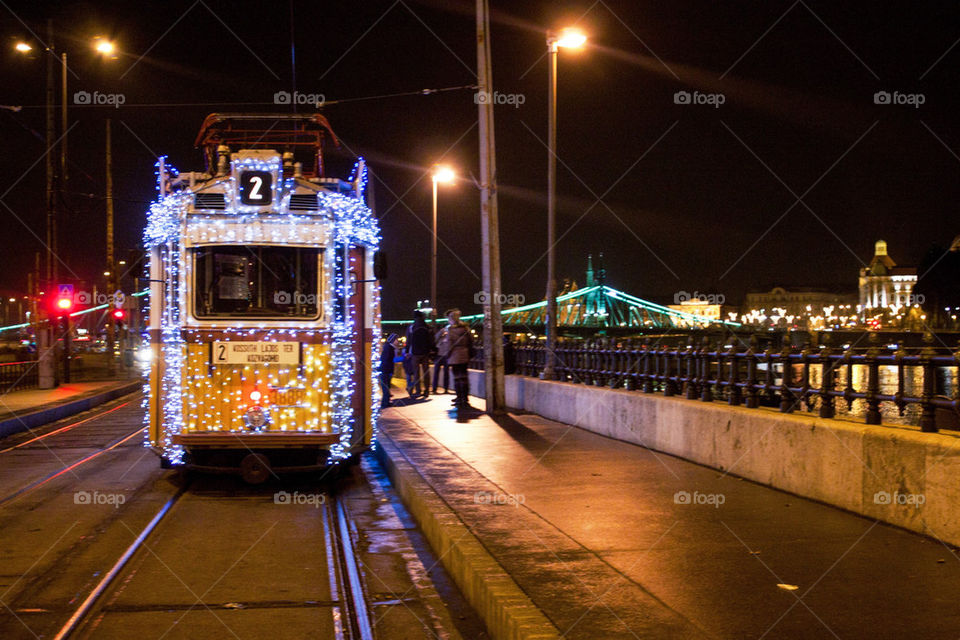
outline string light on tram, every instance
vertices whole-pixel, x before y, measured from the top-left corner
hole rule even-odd
[[[231,222],[218,220],[212,224],[219,238],[238,243],[237,228],[242,227],[250,235],[253,222],[261,229],[270,228],[270,241],[327,245],[323,270],[325,281],[333,283],[334,295],[325,300],[325,316],[332,319],[329,325],[329,343],[320,344],[316,354],[329,351],[329,365],[317,361],[312,350],[305,350],[304,372],[315,379],[313,388],[306,387],[305,377],[286,370],[268,380],[262,380],[258,372],[249,380],[246,369],[239,374],[241,386],[251,381],[257,387],[279,386],[281,379],[288,385],[303,388],[309,398],[318,393],[323,396],[305,427],[315,431],[325,424],[338,426],[341,440],[329,448],[332,463],[349,457],[354,425],[352,399],[355,392],[353,373],[357,368],[353,343],[356,334],[349,303],[337,310],[336,297],[349,301],[353,284],[341,275],[354,269],[343,269],[343,246],[363,246],[369,268],[381,239],[377,218],[363,201],[369,175],[363,158],[356,161],[349,181],[358,186],[352,195],[323,191],[317,192],[318,210],[334,223],[332,237],[318,238],[315,224],[325,216],[284,213],[277,223],[262,221],[264,207],[240,205],[236,176],[243,170],[280,172],[280,157],[266,159],[237,159],[230,177],[223,182],[228,209],[215,212],[235,215]],[[186,303],[183,287],[163,287],[167,311],[161,318],[161,355],[165,364],[160,382],[161,396],[167,398],[160,408],[166,429],[161,447],[166,458],[174,465],[182,463],[184,450],[171,439],[185,428],[184,414],[213,420],[208,408],[219,399],[230,405],[231,397],[211,381],[204,366],[188,366],[185,336],[196,338],[195,331],[184,331],[179,313]],[[183,275],[179,240],[183,232],[189,238],[192,221],[186,215],[195,195],[189,188],[165,194],[163,185],[180,174],[161,157],[157,162],[158,200],[150,206],[144,240],[146,247],[159,247],[163,269],[174,283],[190,277],[189,261]],[[315,325],[306,323],[283,329],[248,329],[210,325],[227,341],[255,337],[266,342],[290,339],[312,343],[321,333]],[[232,414],[242,416],[249,429],[260,430],[274,417],[267,406],[262,415],[249,413],[264,397],[258,389],[250,394],[251,405],[247,406],[238,389]],[[369,355],[371,363],[379,356],[381,307],[378,288],[371,287],[366,313],[375,320]],[[376,369],[371,366],[368,387],[371,391],[371,419],[376,440],[381,396]],[[296,183],[290,178],[277,187],[280,210],[285,210]],[[144,407],[149,407],[151,386],[144,384]],[[213,239],[199,234],[194,240],[205,242]],[[147,435],[144,446],[152,446]],[[231,377],[220,382],[232,383]],[[242,240],[253,240],[248,234]]]

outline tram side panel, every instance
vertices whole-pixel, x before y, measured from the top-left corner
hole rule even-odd
[[[148,409],[149,413],[148,432],[149,442],[156,446],[160,443],[162,427],[161,409],[163,400],[160,393],[163,370],[163,362],[160,331],[162,316],[164,312],[164,289],[166,276],[164,272],[162,250],[158,245],[150,249],[149,287],[150,291],[148,329],[149,346],[151,354],[150,367],[148,382],[150,392]]]
[[[352,315],[353,327],[353,346],[355,367],[353,372],[354,394],[352,398],[353,417],[357,432],[356,445],[366,445],[370,443],[372,434],[371,380],[370,346],[372,338],[368,315],[368,301],[367,290],[370,283],[358,282],[353,288],[349,300],[349,308]],[[348,270],[354,280],[364,280],[368,279],[366,249],[361,246],[351,246],[348,253]]]

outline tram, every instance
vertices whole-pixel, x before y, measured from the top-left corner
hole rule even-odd
[[[256,484],[282,472],[309,472],[348,461],[373,444],[381,399],[374,364],[380,339],[380,282],[386,268],[378,251],[380,233],[376,217],[364,202],[367,168],[361,158],[347,181],[324,175],[323,145],[338,142],[326,118],[316,114],[211,114],[205,119],[195,142],[206,160],[203,172],[178,173],[163,157],[157,163],[159,193],[149,210],[143,241],[149,254],[149,376],[145,385],[146,445],[159,455],[163,467],[238,474]]]

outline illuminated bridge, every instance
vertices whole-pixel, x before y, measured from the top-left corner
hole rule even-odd
[[[579,288],[574,285],[557,297],[557,325],[562,330],[591,329],[627,329],[651,331],[678,329],[699,329],[716,326],[741,327],[740,323],[688,313],[642,299],[604,284],[605,271],[602,267],[595,273],[592,264],[592,257],[588,257],[586,286]],[[546,304],[544,300],[533,304],[503,309],[501,313],[504,327],[507,331],[529,331],[542,328],[545,324]],[[462,317],[463,321],[473,324],[481,322],[484,315],[480,313]],[[385,325],[407,324],[411,321],[384,321]]]

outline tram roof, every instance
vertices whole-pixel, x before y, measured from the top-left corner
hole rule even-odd
[[[217,147],[224,144],[234,150],[245,149],[273,149],[281,151],[292,151],[298,148],[312,150],[315,154],[316,167],[304,166],[304,173],[322,175],[322,145],[327,134],[337,147],[339,141],[328,120],[319,113],[300,114],[282,113],[212,113],[205,118],[195,141],[195,146],[203,149],[209,167],[216,156]]]

